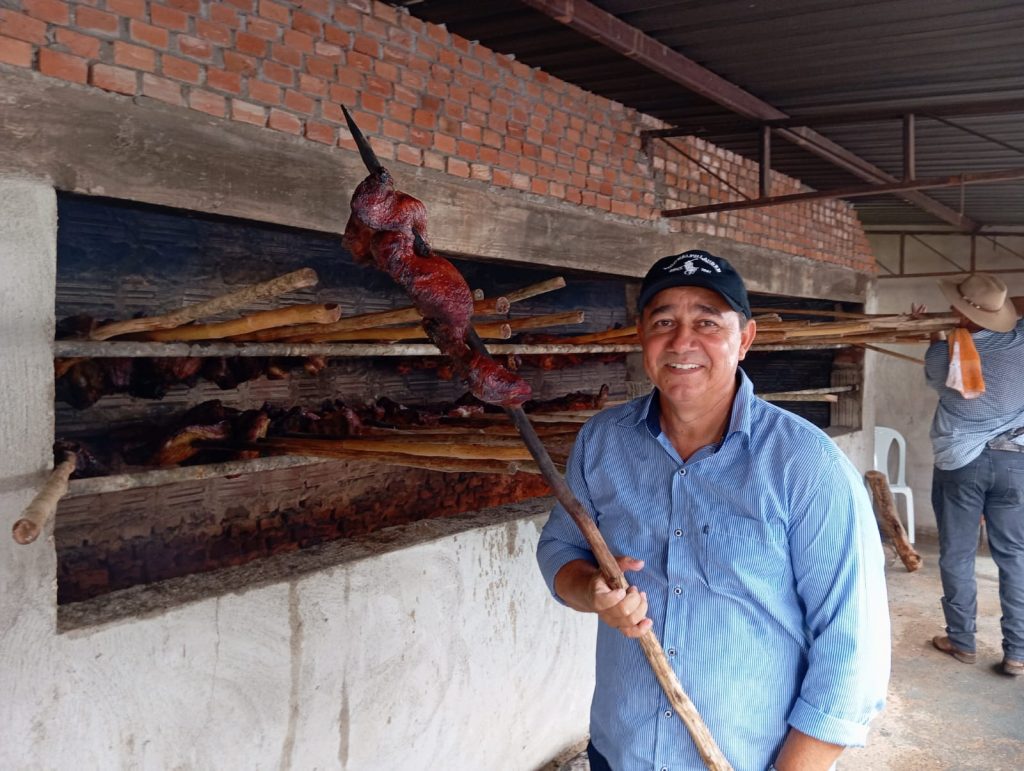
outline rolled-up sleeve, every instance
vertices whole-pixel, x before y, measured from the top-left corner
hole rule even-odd
[[[858,472],[844,457],[834,461],[823,476],[794,497],[794,512],[789,531],[790,546],[797,591],[806,609],[805,618],[809,639],[808,666],[798,698],[787,719],[790,725],[808,735],[828,743],[846,746],[864,746],[870,721],[884,706],[890,668],[890,630],[883,555],[871,504]]]
[[[568,513],[561,504],[556,504],[542,530],[537,549],[537,559],[542,574],[552,595],[561,603],[554,587],[554,579],[559,570],[569,562],[580,559],[595,561],[586,541]],[[586,509],[594,515],[593,505],[587,492],[584,468],[585,464],[586,426],[579,434],[570,455],[566,471],[566,480],[570,488]]]

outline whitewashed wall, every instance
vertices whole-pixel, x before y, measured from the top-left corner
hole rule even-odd
[[[428,538],[406,548],[358,558],[231,592],[71,632],[57,633],[55,549],[49,532],[29,547],[0,536],[0,769],[439,769],[534,769],[583,737],[592,679],[593,618],[571,613],[551,602],[532,558],[541,520],[535,516],[506,524],[483,518],[471,530]],[[56,209],[54,190],[44,183],[0,178],[0,341],[6,364],[0,371],[0,505],[9,529],[42,481],[51,461],[53,303]]]
[[[884,355],[876,356],[875,380],[875,403],[877,424],[895,428],[905,436],[908,445],[907,482],[913,489],[918,530],[935,533],[935,520],[930,501],[930,493],[933,462],[929,431],[937,399],[936,393],[925,385],[922,366]],[[930,311],[948,311],[949,303],[939,289],[936,277],[879,279],[869,298],[869,311],[883,313],[908,311],[912,303],[925,303]],[[908,237],[905,248],[905,273],[956,271],[958,267],[969,268],[970,240],[968,236],[920,236],[921,241]],[[977,271],[1024,268],[1024,259],[994,245],[991,240],[978,237],[976,244]],[[873,235],[870,239],[880,263],[897,272],[899,263],[899,237],[894,235]],[[1009,288],[1011,295],[1024,295],[1024,273],[999,275]],[[1001,236],[997,242],[1024,256],[1024,237],[1006,238]],[[924,358],[927,345],[889,347],[917,358]],[[957,265],[951,264],[933,250],[953,260]]]

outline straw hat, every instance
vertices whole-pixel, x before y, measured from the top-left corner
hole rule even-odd
[[[983,273],[969,274],[963,281],[951,280],[939,280],[939,286],[954,308],[960,311],[970,320],[982,327],[997,332],[1009,332],[1016,326],[1018,316],[1013,303],[1009,300],[1007,287],[1000,279],[992,275]]]

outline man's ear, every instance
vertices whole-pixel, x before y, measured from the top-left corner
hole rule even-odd
[[[753,342],[756,336],[756,321],[749,319],[741,331],[741,340],[739,356],[739,360],[745,359],[746,354]]]

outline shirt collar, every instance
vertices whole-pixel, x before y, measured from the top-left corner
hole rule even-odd
[[[729,425],[726,436],[738,431],[750,436],[751,412],[754,398],[753,385],[742,369],[737,370],[738,388],[732,405]],[[661,434],[660,421],[660,402],[658,398],[658,391],[655,387],[646,397],[637,401],[634,410],[619,421],[620,425],[637,426],[643,422],[652,437],[656,438]]]

